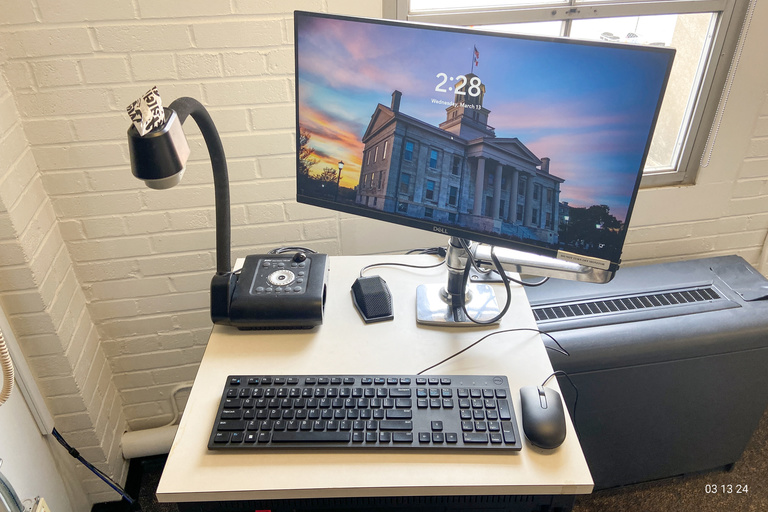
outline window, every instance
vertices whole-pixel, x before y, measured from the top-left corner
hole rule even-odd
[[[451,171],[453,175],[457,175],[457,177],[460,173],[462,161],[461,157],[454,155],[452,159],[452,166]]]
[[[429,180],[426,182],[425,199],[433,201],[435,197],[435,190],[436,182],[432,180]]]
[[[399,0],[383,0],[385,17],[422,22],[470,26],[474,28],[528,34],[609,40],[631,43],[663,44],[676,47],[677,54],[645,167],[642,186],[654,186],[694,182],[715,116],[749,2],[736,0]]]
[[[408,194],[409,190],[410,182],[410,178],[411,178],[409,174],[402,174],[400,182],[400,190],[399,188],[400,193],[404,194]]]
[[[434,214],[434,212],[433,208],[425,208],[425,210],[424,214],[425,218],[433,218]]]
[[[436,169],[438,164],[438,151],[433,149],[430,152],[429,167],[433,169]]]
[[[486,197],[485,200],[484,216],[487,217],[491,218],[493,217],[492,198],[490,197]]]
[[[388,140],[385,140],[382,155],[382,160],[385,160],[388,147]]]
[[[448,204],[452,206],[456,206],[457,205],[458,197],[458,188],[455,186],[450,186],[449,189],[449,195]]]
[[[408,161],[412,161],[413,158],[414,144],[412,141],[406,141],[405,146],[404,156],[404,160]]]

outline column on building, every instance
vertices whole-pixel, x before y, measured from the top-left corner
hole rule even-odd
[[[553,230],[557,235],[559,228],[559,202],[560,184],[555,182],[553,192],[553,200],[554,204],[553,211]]]
[[[495,219],[501,218],[500,210],[502,177],[502,165],[500,162],[496,162],[496,165],[494,173],[494,177],[493,204],[491,213],[491,217]]]
[[[485,177],[485,157],[478,157],[476,169],[475,188],[473,215],[482,216],[482,208]]]
[[[516,168],[512,167],[511,170],[511,182],[509,200],[509,204],[507,218],[508,222],[513,223],[517,222],[517,202],[518,190],[519,172]]]
[[[532,173],[526,173],[527,177],[526,182],[526,189],[524,192],[525,199],[524,200],[524,215],[523,224],[526,226],[531,226],[533,218],[533,208],[534,204],[533,193],[534,188],[533,177]]]

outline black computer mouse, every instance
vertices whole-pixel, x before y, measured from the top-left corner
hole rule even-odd
[[[522,425],[525,435],[533,445],[546,449],[552,449],[561,445],[566,435],[566,427],[564,409],[560,395],[556,390],[540,386],[525,386],[520,389]]]

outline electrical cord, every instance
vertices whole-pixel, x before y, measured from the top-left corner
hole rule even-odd
[[[471,322],[481,325],[487,325],[496,323],[506,314],[511,304],[512,296],[510,280],[497,257],[492,246],[491,251],[491,258],[497,271],[500,275],[506,291],[506,300],[504,306],[498,315],[488,320],[478,320],[471,317],[466,308],[466,304],[464,300],[461,301],[461,307],[464,314]],[[468,255],[467,262],[462,277],[461,291],[466,295],[470,271],[472,267],[478,268],[471,254],[468,242],[463,239],[459,239],[461,244]]]
[[[410,250],[405,253],[406,255],[415,254],[432,254],[440,256],[444,258],[447,254],[447,247],[433,247],[431,248],[419,248]]]
[[[573,411],[572,418],[574,425],[576,424],[576,416],[579,393],[578,389],[573,382],[569,375],[564,371],[560,370],[556,370],[546,378],[542,384],[542,387],[546,385],[552,377],[559,375],[564,376],[568,381],[571,387],[573,388],[575,395],[572,408]]]
[[[505,275],[510,281],[522,286],[533,287],[538,287],[549,281],[550,277],[543,277],[538,281],[532,282],[514,278],[509,276],[503,269],[497,269],[497,272],[500,276]],[[468,248],[468,244],[463,247],[467,250],[468,257],[472,264],[472,268],[480,274],[486,275],[490,275],[493,270],[491,269],[486,269],[480,266],[472,253]]]
[[[2,330],[0,328],[0,363],[2,363],[3,379],[3,387],[0,396],[0,405],[6,402],[10,395],[13,387],[14,371],[13,364],[8,351]],[[74,457],[116,491],[130,504],[134,503],[133,499],[125,493],[123,489],[97,468],[92,465],[80,455],[78,451],[70,446],[61,436],[58,431],[54,428],[51,433],[56,440],[65,447],[70,455]]]
[[[107,476],[107,475],[83,458],[78,451],[67,443],[55,428],[52,431],[53,437],[64,447],[71,456],[83,464],[88,469],[113,489],[120,494],[122,498],[130,504],[133,504],[135,500],[128,495],[125,490]]]
[[[269,251],[268,254],[282,254],[290,252],[301,252],[309,254],[314,254],[317,252],[311,249],[297,246],[287,246],[278,248]]]
[[[490,337],[495,335],[513,332],[521,332],[525,331],[534,332],[548,337],[556,344],[557,348],[551,347],[545,344],[545,348],[558,352],[566,356],[570,356],[569,352],[549,333],[532,328],[512,328],[492,332],[475,341],[466,347],[458,351],[438,362],[418,372],[417,375],[420,375],[439,366],[448,361],[467,351]]]
[[[410,268],[423,269],[435,268],[441,266],[445,263],[446,249],[443,247],[434,247],[436,248],[418,249],[413,249],[405,253],[408,254],[432,254],[444,258],[439,263],[432,265],[417,265],[394,262],[388,262],[376,263],[365,266],[360,270],[359,277],[363,277],[364,272],[372,268],[384,266],[390,266]]]
[[[14,368],[12,360],[1,328],[0,331],[0,367],[2,368],[3,380],[2,388],[0,391],[0,405],[4,404],[10,397],[14,383]]]

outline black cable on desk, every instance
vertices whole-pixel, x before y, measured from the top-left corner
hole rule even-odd
[[[445,263],[446,249],[443,247],[434,247],[436,248],[416,249],[409,250],[406,254],[408,255],[413,254],[432,254],[444,258],[439,263],[431,265],[418,265],[395,262],[388,262],[376,263],[365,266],[360,271],[359,276],[362,277],[364,272],[372,268],[383,266],[392,266],[419,269],[426,269],[439,267]]]
[[[55,428],[52,431],[53,437],[65,448],[70,455],[81,463],[109,486],[120,494],[122,498],[130,504],[134,504],[134,499],[127,494],[125,490],[107,476],[107,475],[83,458],[78,451],[67,443]]]
[[[528,331],[533,332],[547,336],[556,344],[557,348],[555,348],[545,345],[545,348],[556,351],[566,356],[570,356],[567,350],[563,348],[557,340],[549,333],[533,328],[512,328],[492,332],[484,336],[457,352],[417,373],[418,376],[438,366],[463,353],[477,345],[488,338],[495,335],[504,333]]]

